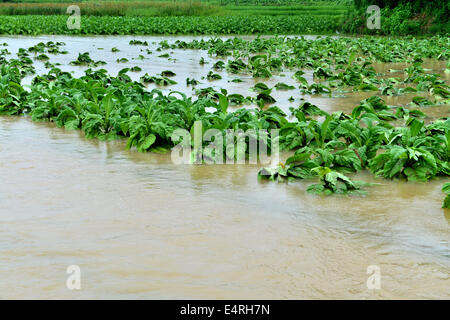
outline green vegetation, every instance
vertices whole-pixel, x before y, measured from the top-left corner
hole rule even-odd
[[[151,34],[291,34],[314,33],[326,33],[339,27],[340,19],[331,17],[285,16],[271,16],[263,18],[256,16],[243,17],[234,16],[178,17],[111,17],[107,16],[97,17],[90,16],[82,18],[81,29],[67,29],[67,16],[44,16],[0,16],[0,34],[20,34],[27,35],[50,34],[83,34],[116,35],[134,34],[138,35]]]
[[[84,16],[192,16],[243,15],[247,16],[258,15],[270,16],[277,15],[296,15],[319,16],[338,16],[342,17],[347,11],[347,7],[338,4],[334,2],[311,2],[301,3],[287,2],[275,5],[259,5],[255,2],[251,3],[223,3],[198,1],[125,1],[96,1],[76,2]],[[68,5],[66,2],[42,1],[32,2],[14,3],[8,2],[0,3],[0,15],[65,15]]]
[[[445,183],[442,188],[442,192],[446,193],[446,196],[444,200],[443,205],[442,207],[445,208],[450,209],[450,183]]]
[[[450,24],[449,20],[450,14],[450,5],[449,1],[433,0],[354,0],[355,9],[350,11],[342,30],[348,33],[362,33],[388,35],[427,34],[434,34],[438,33],[445,34],[450,32]],[[369,5],[378,5],[381,9],[381,30],[371,30],[365,27],[367,18],[366,10]]]
[[[450,6],[447,1],[435,0],[392,0],[349,0],[321,1],[317,0],[303,1],[279,0],[205,0],[201,1],[137,0],[130,1],[118,0],[75,1],[80,8],[83,19],[81,34],[160,34],[164,33],[175,34],[259,34],[276,34],[333,33],[337,31],[348,34],[406,35],[411,34],[447,34],[450,30],[449,18],[450,14]],[[62,0],[49,2],[44,0],[0,2],[0,25],[7,24],[9,28],[3,27],[0,31],[12,34],[24,32],[15,25],[23,23],[35,25],[34,21],[37,15],[61,16],[49,18],[49,24],[40,20],[38,30],[43,33],[56,34],[72,34],[61,22],[67,19],[66,9],[71,1]],[[378,5],[381,9],[381,29],[369,29],[366,25],[369,15],[365,12],[369,5]],[[99,26],[99,24],[120,24],[113,32]],[[161,31],[161,24],[171,26]],[[31,16],[18,20],[18,15]],[[213,21],[217,21],[218,27],[213,27]],[[191,17],[185,20],[180,17]]]
[[[173,3],[200,2],[206,4],[224,6],[244,6],[248,5],[261,6],[282,6],[291,5],[295,6],[300,5],[317,5],[326,6],[330,4],[339,5],[347,5],[354,0],[74,0],[53,0],[52,3],[89,3],[93,2],[97,3],[108,2],[140,2],[163,3],[169,2]],[[50,0],[4,0],[1,2],[18,3],[46,3]]]
[[[339,6],[333,3],[327,3],[327,5],[310,5],[312,4],[304,5],[285,5],[271,6],[267,5],[265,6],[245,5],[228,6],[224,7],[227,13],[230,13],[234,15],[262,15],[266,16],[275,15],[297,15],[320,16],[336,16],[343,17],[347,12],[347,7],[343,6]]]
[[[278,34],[333,33],[340,28],[348,7],[337,1],[256,1],[132,1],[79,1],[74,3],[81,8],[81,31],[69,30],[66,26],[68,2],[64,1],[49,2],[36,0],[20,3],[0,2],[0,33],[7,34],[169,34]],[[45,18],[39,15],[51,16]]]
[[[205,16],[225,14],[225,10],[221,7],[197,1],[193,2],[147,1],[94,1],[90,2],[80,2],[75,4],[79,6],[83,16]],[[62,2],[51,2],[46,1],[35,3],[0,3],[0,15],[65,15],[69,4]]]

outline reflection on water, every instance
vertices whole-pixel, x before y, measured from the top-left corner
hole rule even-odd
[[[28,118],[0,117],[0,276],[0,298],[329,298],[450,298],[450,219],[448,210],[441,209],[443,178],[425,184],[375,179],[368,173],[358,174],[358,179],[380,184],[370,188],[367,197],[318,197],[305,193],[308,182],[282,184],[258,182],[256,176],[258,167],[249,165],[172,165],[169,155],[145,154],[125,150],[125,141],[105,142],[86,140],[80,131],[65,131],[47,123],[32,123]],[[63,69],[82,74],[83,68],[65,66],[81,52],[90,51],[92,59],[108,61],[107,69],[114,74],[123,67],[138,65],[151,75],[170,68],[177,73],[176,80],[181,84],[170,88],[185,91],[184,80],[186,76],[199,78],[208,72],[212,64],[202,67],[197,63],[201,56],[212,61],[203,51],[174,51],[172,56],[178,60],[169,68],[167,59],[157,58],[154,52],[148,61],[131,60],[139,54],[139,47],[129,46],[130,37],[110,39],[97,37],[83,38],[46,37],[32,38],[7,38],[10,52],[48,40],[66,41],[69,56],[51,56],[51,61],[64,63]],[[303,97],[328,111],[348,111],[372,93],[350,93],[345,98]],[[82,291],[69,291],[66,287],[66,267],[73,264],[81,266]],[[229,83],[224,72],[224,79],[213,83],[218,87],[226,86],[230,92],[250,95],[249,86],[259,81],[243,75],[244,84]],[[379,265],[382,275],[381,290],[367,290],[368,265]],[[273,91],[279,106],[288,111],[288,96],[302,97],[296,92]],[[448,115],[448,106],[426,108],[426,113],[434,117]],[[411,97],[386,98],[389,105],[409,104]],[[285,77],[274,77],[269,83],[294,83],[287,72]],[[440,72],[445,64],[430,61],[428,67]],[[118,57],[127,57],[131,62],[122,66],[115,63]],[[121,50],[118,54],[109,54],[113,45]],[[375,68],[401,69],[399,64]]]
[[[426,184],[417,184],[376,180],[380,185],[371,187],[368,197],[318,197],[305,194],[307,183],[280,184],[257,182],[255,166],[238,165],[204,166],[174,166],[167,155],[144,154],[124,150],[124,140],[108,143],[85,139],[80,132],[59,129],[48,123],[32,123],[28,118],[0,117],[0,272],[3,276],[0,282],[0,298],[365,298],[448,298],[450,259],[449,232],[449,216],[440,207],[443,195],[439,190],[444,180],[436,180]],[[80,265],[82,273],[82,291],[66,290],[66,267],[73,264]],[[382,290],[370,291],[366,286],[368,265],[379,265],[382,273]],[[375,181],[369,174],[361,174],[360,180]]]

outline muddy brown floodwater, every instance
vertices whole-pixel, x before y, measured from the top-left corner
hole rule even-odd
[[[306,194],[307,181],[283,184],[258,182],[256,176],[258,165],[173,165],[169,155],[146,154],[125,150],[125,141],[105,142],[86,140],[81,132],[60,129],[49,123],[33,123],[29,118],[0,116],[0,299],[40,298],[62,299],[101,298],[195,298],[274,298],[366,299],[393,298],[450,298],[450,212],[440,208],[444,194],[440,190],[446,179],[436,179],[426,184],[374,179],[370,173],[359,174],[358,179],[380,184],[369,188],[369,196],[344,196],[322,197]],[[353,95],[346,98],[331,99],[317,98],[329,110],[349,110],[363,97]],[[78,265],[81,269],[81,290],[68,290],[66,286],[68,265]],[[78,43],[77,52],[89,51],[81,45],[92,45],[92,38],[25,38],[31,46],[44,39]],[[381,273],[381,290],[367,288],[367,267],[377,265]],[[107,44],[126,50],[130,38],[124,37],[113,41],[109,38],[100,39],[107,51]],[[190,66],[167,68],[167,61],[157,72],[171,68],[184,78]],[[17,38],[1,38],[0,42],[9,42],[11,52]],[[448,106],[439,106],[435,116],[448,113]],[[202,53],[197,53],[193,70],[199,72],[198,60]],[[20,38],[22,48],[30,46]]]

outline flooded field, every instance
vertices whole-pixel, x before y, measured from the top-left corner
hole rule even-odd
[[[73,66],[68,63],[76,60],[79,53],[88,52],[93,61],[103,61],[107,64],[93,69],[106,69],[112,75],[116,76],[121,69],[136,66],[140,67],[142,71],[128,73],[132,80],[138,81],[143,74],[156,75],[165,70],[171,70],[177,73],[172,79],[178,84],[163,87],[152,84],[147,84],[148,91],[156,87],[164,92],[179,91],[192,96],[195,91],[192,86],[186,86],[186,78],[195,78],[201,83],[194,89],[211,87],[216,89],[225,88],[231,93],[241,94],[245,97],[255,95],[251,88],[260,81],[271,87],[281,82],[298,87],[298,83],[292,77],[294,71],[288,71],[276,73],[270,79],[255,78],[250,74],[232,74],[224,70],[214,72],[221,75],[222,79],[211,81],[204,79],[214,63],[221,60],[226,62],[226,58],[210,57],[206,51],[200,50],[165,49],[161,51],[156,51],[160,46],[160,42],[166,40],[170,45],[177,40],[189,41],[205,39],[200,36],[185,36],[163,37],[159,36],[85,37],[49,36],[31,37],[15,36],[17,37],[0,38],[0,42],[8,42],[7,48],[13,55],[21,48],[28,48],[40,42],[55,41],[61,41],[66,44],[62,47],[69,53],[56,55],[48,54],[52,63],[59,63],[61,70],[71,72],[74,77],[83,76],[87,66]],[[297,90],[273,90],[271,94],[276,100],[276,105],[289,114],[289,107],[295,107],[304,100],[311,102],[327,112],[341,111],[350,112],[362,100],[372,96],[373,92],[345,92],[333,94],[333,99],[324,95],[303,95]],[[374,63],[377,72],[386,73],[385,77],[392,77],[405,78],[402,72],[388,73],[389,69],[400,70],[408,66],[404,63]],[[431,73],[438,73],[448,84],[450,80],[450,73],[445,73],[446,61],[427,60],[423,65]],[[394,105],[407,105],[415,95],[430,97],[426,94],[409,93],[401,96],[385,96],[386,103]],[[428,108],[426,113],[436,117],[450,115],[450,109],[447,105],[439,108]],[[37,74],[46,73],[50,70],[45,68],[44,62],[36,60],[34,64]],[[132,39],[139,39],[147,42],[149,46],[129,45]],[[313,82],[313,70],[305,70],[304,78],[309,82]],[[22,81],[26,84],[30,84],[35,75],[29,75]],[[255,36],[239,37],[248,40],[255,39]],[[126,58],[127,62],[117,63],[117,59]],[[231,81],[238,77],[242,82],[236,83]],[[317,36],[303,36],[307,39],[315,39]],[[169,58],[158,57],[169,52]],[[203,58],[207,64],[200,65],[199,61]],[[117,48],[119,52],[111,52],[112,48]],[[289,102],[290,96],[296,100]],[[233,38],[229,36],[220,38],[226,39]],[[139,55],[143,55],[144,59],[140,60]],[[150,50],[151,54],[146,53],[146,49]]]
[[[256,176],[259,167],[255,165],[174,165],[168,154],[142,153],[125,149],[126,139],[103,143],[96,139],[87,140],[82,132],[59,129],[52,123],[33,123],[29,117],[0,116],[0,298],[125,299],[249,299],[394,299],[450,299],[450,212],[441,208],[443,194],[440,187],[449,179],[438,178],[426,183],[417,183],[376,179],[368,172],[358,173],[360,180],[379,183],[371,187],[368,196],[315,196],[306,193],[307,182],[296,182],[287,184],[259,182]],[[129,73],[135,81],[146,72],[151,75],[167,70],[175,70],[178,84],[163,89],[192,92],[185,84],[185,77],[201,78],[206,75],[215,60],[200,50],[168,50],[173,60],[158,57],[156,41],[181,39],[188,41],[193,37],[100,37],[73,38],[63,37],[1,37],[0,42],[7,42],[12,53],[42,41],[65,41],[68,55],[51,56],[50,61],[62,63],[61,69],[81,76],[86,68],[66,65],[83,52],[90,52],[92,59],[108,62],[103,68],[115,75],[123,67],[141,66],[142,72]],[[290,95],[295,97],[294,107],[303,98],[330,112],[339,110],[350,112],[361,100],[372,96],[374,92],[342,93],[342,97],[302,96],[298,90],[288,91],[272,91],[278,106],[288,113]],[[223,71],[221,80],[210,83],[205,79],[199,87],[225,87],[229,92],[250,95],[249,88],[260,80],[241,74],[242,83],[228,82],[235,77]],[[68,265],[78,265],[81,269],[81,290],[68,290],[66,286]],[[370,290],[367,286],[369,265],[380,267],[381,289]],[[448,83],[449,74],[444,72],[446,62],[429,60],[423,66],[441,75]],[[449,105],[421,108],[432,118],[449,116]],[[290,85],[292,73],[285,72],[264,82],[271,87],[281,80]],[[148,41],[152,55],[140,52],[141,47],[127,45],[134,38]],[[386,98],[387,104],[402,105],[410,102],[413,95]],[[389,69],[401,69],[406,65],[378,63],[375,67],[379,73]],[[42,62],[34,62],[38,73],[47,72]],[[127,57],[129,63],[116,63],[116,58]],[[210,65],[200,66],[198,62],[202,56]],[[149,60],[134,60],[140,53]],[[116,47],[121,51],[111,54],[111,47]],[[307,72],[305,78],[312,80],[312,73]]]

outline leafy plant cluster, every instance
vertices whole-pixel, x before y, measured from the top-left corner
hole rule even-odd
[[[446,192],[446,196],[444,200],[443,205],[442,207],[445,208],[449,209],[450,207],[450,183],[445,183],[442,188],[442,190],[445,194]]]
[[[128,139],[127,146],[142,152],[146,151],[167,152],[178,142],[171,139],[172,133],[179,128],[190,131],[195,121],[201,121],[204,130],[217,129],[225,134],[228,129],[238,130],[259,129],[267,130],[279,128],[286,122],[285,113],[275,106],[266,110],[258,109],[240,109],[229,113],[228,108],[233,97],[223,90],[219,93],[193,99],[180,92],[173,91],[166,95],[156,88],[149,92],[141,82],[132,81],[128,74],[129,68],[122,69],[116,77],[111,76],[103,69],[95,70],[87,69],[84,76],[76,78],[58,68],[52,68],[48,73],[34,78],[28,91],[21,84],[22,75],[19,68],[5,63],[1,65],[0,114],[7,115],[29,115],[33,121],[52,121],[59,127],[70,129],[81,129],[87,138],[97,138],[101,140],[109,140],[123,138]],[[159,77],[150,77],[152,81],[170,78],[163,76]],[[161,73],[170,77],[173,73],[168,70]],[[270,151],[270,142],[267,143]]]
[[[376,175],[389,179],[399,178],[411,181],[427,181],[437,176],[450,176],[450,118],[439,119],[427,125],[419,119],[424,115],[413,110],[406,113],[404,107],[390,107],[380,98],[375,96],[363,101],[349,116],[341,112],[329,114],[306,102],[297,109],[292,110],[298,122],[290,122],[288,126],[281,129],[280,136],[281,148],[285,150],[296,149],[294,155],[288,158],[285,164],[280,164],[278,168],[260,170],[260,177],[281,181],[288,179],[306,179],[319,175],[323,181],[322,187],[331,192],[337,192],[336,184],[329,184],[328,178],[343,182],[346,187],[357,188],[352,186],[344,179],[343,174],[354,173],[367,169]],[[325,116],[325,120],[321,123],[311,117],[315,115]],[[405,126],[395,126],[390,122],[401,119]],[[314,186],[313,191],[323,190]]]

